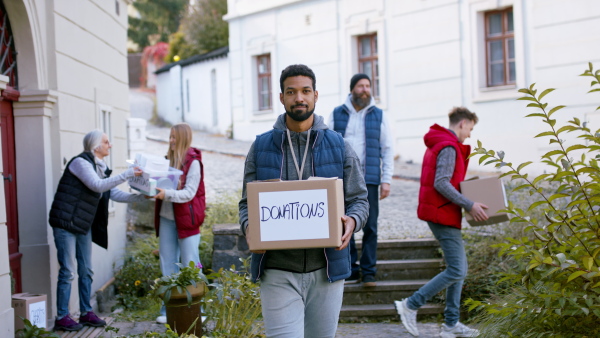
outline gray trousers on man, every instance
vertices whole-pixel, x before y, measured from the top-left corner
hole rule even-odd
[[[343,279],[330,284],[327,280],[326,267],[310,273],[297,273],[272,269],[266,269],[261,278],[260,288],[263,318],[267,337],[296,338],[334,338],[336,332],[342,303],[344,284]]]

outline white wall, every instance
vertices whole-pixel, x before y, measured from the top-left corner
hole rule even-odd
[[[56,86],[58,90],[58,111],[60,142],[60,152],[56,154],[61,159],[69,159],[83,150],[82,141],[84,135],[91,130],[101,127],[100,118],[103,109],[110,111],[110,120],[113,148],[111,149],[113,174],[118,174],[126,168],[127,149],[126,134],[126,120],[129,116],[127,58],[126,45],[127,23],[126,2],[120,0],[120,12],[117,16],[114,1],[89,0],[80,2],[76,7],[68,0],[55,1],[53,17],[55,23],[54,32],[56,63]],[[94,245],[92,255],[92,262],[94,269],[93,291],[97,290],[113,276],[112,264],[122,258],[126,242],[125,205],[116,203],[109,217],[109,251]],[[71,311],[78,311],[78,297],[74,290],[71,299]],[[54,188],[64,167],[62,161],[56,171]],[[127,189],[124,183],[120,188]]]
[[[170,72],[164,72],[157,74],[156,85],[156,110],[159,117],[164,118],[172,106],[171,99],[170,91]]]
[[[274,120],[283,110],[278,98],[280,71],[291,63],[303,63],[315,70],[320,97],[315,113],[328,116],[334,106],[341,104],[348,93],[349,78],[359,70],[356,61],[356,36],[376,32],[378,36],[381,94],[379,105],[394,123],[395,150],[402,160],[421,162],[425,148],[421,139],[433,122],[447,126],[447,114],[453,106],[465,106],[478,114],[480,121],[467,143],[474,145],[479,138],[486,147],[505,151],[512,161],[516,163],[538,158],[548,148],[546,140],[532,138],[543,126],[538,120],[523,117],[533,111],[516,98],[523,96],[516,91],[535,82],[540,89],[553,87],[558,89],[545,98],[553,105],[564,104],[569,105],[556,116],[561,120],[576,116],[600,127],[600,113],[592,113],[598,100],[594,95],[585,95],[590,82],[587,78],[576,77],[587,68],[587,61],[595,62],[600,69],[600,36],[595,28],[600,22],[600,2],[589,0],[570,2],[555,0],[473,0],[407,1],[377,0],[366,2],[357,0],[289,1],[281,0],[259,1],[253,10],[248,0],[230,1],[226,18],[230,24],[230,53],[232,108],[235,138],[251,141],[255,135],[270,129]],[[517,65],[516,85],[497,89],[485,88],[485,57],[483,12],[513,6]],[[273,99],[273,111],[257,112],[254,56],[271,52]]]
[[[231,121],[231,116],[229,82],[229,66],[227,57],[221,57],[184,66],[182,70],[183,118],[195,129],[206,131],[219,134],[225,134],[230,127]],[[213,71],[214,69],[215,87],[213,93]]]
[[[169,69],[158,74],[157,79],[157,107],[159,116],[172,124],[186,122],[194,129],[224,135],[230,133],[231,123],[231,118],[229,72],[229,64],[227,56],[223,56],[189,64],[184,66],[176,65]]]

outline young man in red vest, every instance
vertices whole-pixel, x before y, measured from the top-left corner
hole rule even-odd
[[[410,297],[395,303],[403,325],[414,337],[419,335],[416,323],[417,310],[440,291],[446,289],[445,322],[442,326],[440,337],[444,338],[463,337],[474,337],[480,334],[478,330],[470,328],[459,322],[460,312],[460,301],[463,282],[466,276],[468,267],[461,232],[462,207],[471,214],[475,220],[482,221],[488,218],[484,210],[488,207],[481,203],[471,201],[460,193],[459,184],[465,179],[471,147],[462,143],[469,137],[474,126],[478,121],[476,114],[463,107],[454,107],[449,114],[450,125],[448,129],[434,124],[424,138],[427,149],[423,160],[420,191],[419,196],[418,217],[427,222],[434,235],[439,242],[446,262],[447,268],[431,280]]]

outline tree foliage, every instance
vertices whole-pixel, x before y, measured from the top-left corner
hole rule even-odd
[[[178,30],[181,21],[187,8],[188,0],[135,0],[132,4],[139,13],[140,17],[129,17],[128,38],[138,44],[140,50],[157,42],[167,42],[170,35]]]
[[[531,179],[524,170],[532,161],[514,165],[506,160],[504,152],[484,149],[480,141],[472,156],[479,156],[479,162],[506,170],[501,176],[508,176],[513,180],[523,182],[512,191],[524,190],[539,198],[524,210],[510,203],[506,211],[512,215],[511,222],[524,224],[530,235],[522,238],[508,238],[507,242],[500,244],[501,254],[508,255],[527,264],[519,272],[506,274],[501,280],[510,282],[513,286],[507,294],[501,296],[490,303],[468,300],[469,308],[484,310],[479,318],[484,324],[483,335],[494,337],[518,336],[523,337],[600,337],[600,223],[600,152],[600,130],[591,131],[586,123],[575,117],[562,126],[558,124],[555,116],[564,106],[549,107],[542,99],[555,89],[548,89],[538,92],[534,83],[528,88],[518,90],[526,96],[518,99],[529,102],[527,106],[537,110],[526,117],[539,118],[546,126],[546,130],[534,138],[547,138],[553,149],[544,154],[541,162],[547,165],[547,172]],[[590,62],[589,69],[580,75],[593,77],[591,93],[599,91],[600,71],[594,71]],[[574,144],[563,139],[567,132],[577,135]],[[539,219],[530,216],[533,211],[541,211],[543,216]]]
[[[228,23],[221,18],[227,13],[227,0],[198,0],[183,19],[179,32],[171,36],[170,49],[166,62],[172,62],[175,55],[178,55],[181,59],[185,59],[197,54],[203,54],[208,52],[228,45]]]

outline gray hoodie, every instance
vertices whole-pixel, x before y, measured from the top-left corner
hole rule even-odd
[[[369,209],[366,186],[358,157],[348,142],[344,140],[345,144],[344,177],[344,194],[346,215],[352,217],[356,222],[355,232],[361,230],[367,220]],[[265,268],[271,268],[302,273],[309,272],[326,267],[324,249],[269,250],[265,256]],[[245,164],[242,197],[239,204],[240,225],[244,235],[248,222],[246,183],[256,180],[256,165],[254,155],[254,144],[251,145]],[[282,180],[297,180],[298,176],[286,136],[284,144],[285,153],[282,174]],[[299,133],[291,131],[290,134],[294,151],[300,168],[305,149],[308,131]],[[315,130],[328,128],[321,116],[315,115],[310,140],[311,146],[314,141],[316,134]],[[308,150],[303,173],[303,179],[314,176],[312,162],[312,152]],[[287,128],[285,122],[286,114],[282,114],[277,119],[273,128],[285,131]]]

